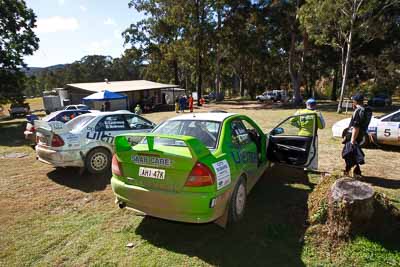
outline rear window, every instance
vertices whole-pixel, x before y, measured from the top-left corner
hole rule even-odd
[[[181,135],[192,136],[198,139],[207,147],[212,149],[216,148],[220,129],[220,123],[212,121],[188,120],[171,120],[165,122],[158,127],[152,132],[160,134],[177,135]],[[177,140],[161,138],[155,139],[155,144],[159,144],[173,146],[185,146],[184,142]]]
[[[94,117],[92,116],[80,116],[73,119],[67,123],[66,124],[71,130],[75,130],[80,129],[86,126]]]

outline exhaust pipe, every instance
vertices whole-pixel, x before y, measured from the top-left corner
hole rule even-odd
[[[118,202],[118,206],[121,210],[122,209],[126,207],[126,203],[122,202]]]

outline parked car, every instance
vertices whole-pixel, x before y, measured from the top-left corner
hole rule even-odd
[[[371,141],[380,144],[384,144],[391,145],[400,146],[400,109],[396,111],[382,116],[377,117],[373,117],[370,122],[368,129],[368,133],[370,137],[364,140],[365,145]],[[343,137],[348,128],[351,118],[347,118],[337,122],[332,126],[333,137]]]
[[[274,92],[270,92],[271,91],[267,92],[264,92],[263,94],[256,96],[256,100],[260,102],[269,101],[267,100],[274,101],[275,99],[275,94],[272,93]]]
[[[116,135],[127,133],[150,132],[155,126],[155,124],[144,118],[127,111],[116,111],[114,112],[103,112],[89,113],[81,115],[64,124],[58,121],[49,122],[43,121],[35,121],[35,126],[37,126],[37,136],[38,142],[36,146],[36,153],[38,160],[52,165],[56,167],[81,167],[93,174],[103,173],[111,169],[111,159],[114,152],[114,139]]]
[[[150,133],[120,135],[115,138],[115,154],[112,161],[112,175],[111,184],[120,208],[128,207],[148,215],[171,220],[193,223],[203,223],[215,221],[227,213],[230,224],[243,218],[246,205],[246,196],[272,162],[278,162],[301,168],[317,169],[317,138],[313,136],[307,137],[299,135],[299,128],[292,124],[292,118],[306,115],[291,116],[282,122],[267,135],[253,120],[246,116],[237,114],[214,112],[210,113],[188,114],[169,119],[160,125]],[[132,147],[129,138],[145,137],[139,144]]]
[[[392,103],[392,98],[389,96],[385,94],[378,94],[378,95],[371,97],[368,101],[368,105],[370,106],[381,107],[386,106],[390,106]]]
[[[30,113],[30,107],[28,103],[12,103],[9,110],[8,109],[10,117],[13,118],[20,116],[24,116]]]
[[[58,121],[64,123],[65,123],[80,115],[85,114],[90,112],[92,111],[86,110],[63,110],[61,111],[57,111],[50,114],[42,118],[43,121],[49,122],[54,121]],[[26,116],[27,120],[25,131],[24,130],[25,139],[29,140],[31,144],[36,144],[36,129],[35,124],[34,122],[39,119],[36,115],[31,114]]]
[[[62,110],[87,110],[91,109],[86,105],[82,104],[77,104],[79,105],[69,105],[63,108],[65,109]]]

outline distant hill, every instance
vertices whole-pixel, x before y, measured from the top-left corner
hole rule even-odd
[[[34,76],[47,69],[48,71],[52,71],[62,69],[66,67],[66,64],[56,64],[58,65],[54,65],[46,67],[29,67],[22,69],[24,73],[28,76]]]

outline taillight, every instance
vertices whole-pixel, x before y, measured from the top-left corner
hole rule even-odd
[[[64,141],[63,140],[59,135],[55,134],[54,133],[52,138],[51,145],[53,147],[60,147],[64,145]]]
[[[195,187],[206,186],[214,184],[215,180],[214,175],[210,169],[208,167],[201,163],[196,163],[188,177],[185,186],[191,187]]]
[[[112,173],[118,176],[123,176],[122,173],[122,169],[120,163],[117,158],[115,154],[114,153],[112,160]]]

